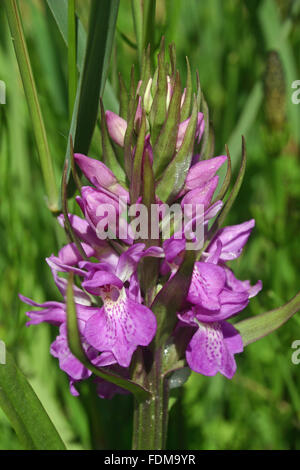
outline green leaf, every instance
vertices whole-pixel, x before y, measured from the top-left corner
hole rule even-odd
[[[154,96],[153,101],[151,108],[149,117],[151,130],[151,143],[153,148],[156,143],[156,141],[165,120],[166,116],[166,109],[167,87],[167,79],[165,61],[165,49],[164,38],[162,38],[160,47],[160,51],[158,55],[158,67],[155,74],[153,78],[152,87],[151,91]]]
[[[162,201],[171,202],[174,197],[179,193],[183,185],[191,163],[193,152],[197,122],[198,112],[196,100],[195,100],[191,118],[186,131],[183,142],[179,150],[171,162],[170,162],[165,171],[157,186],[156,192],[158,196]]]
[[[83,349],[79,332],[77,319],[76,308],[73,291],[73,273],[71,273],[68,280],[67,295],[67,328],[69,347],[73,355],[88,369],[97,376],[118,386],[133,393],[139,401],[149,398],[149,392],[140,385],[130,380],[127,380],[106,370],[95,367],[88,359]]]
[[[68,0],[68,98],[69,112],[70,122],[71,122],[74,103],[76,98],[77,82],[77,77],[76,56],[77,58],[76,49],[76,23],[75,4],[75,0]]]
[[[34,391],[24,375],[17,366],[13,358],[9,352],[6,352],[6,364],[0,366],[0,405],[7,416],[19,439],[25,450],[64,450],[65,446],[53,424]]]
[[[163,287],[159,292],[150,308],[155,314],[157,318],[157,332],[153,342],[155,349],[163,345],[171,334],[174,327],[177,321],[177,317],[176,312],[180,311],[187,296],[191,280],[196,254],[195,250],[186,251],[184,259],[180,267],[174,276]]]
[[[134,26],[138,51],[138,52],[139,63],[141,67],[142,60],[142,56],[144,48],[143,33],[143,4],[142,0],[132,0],[132,14],[134,22]]]
[[[214,198],[213,203],[220,200],[223,200],[229,188],[231,179],[232,172],[231,171],[231,158],[229,150],[227,145],[225,145],[227,156],[227,169],[226,174],[221,187],[218,193]]]
[[[71,125],[69,133],[72,136],[74,144],[74,153],[80,153],[87,154],[90,146],[97,119],[100,98],[103,92],[112,48],[114,33],[119,4],[119,0],[93,0],[91,5],[89,31],[86,46],[84,65],[81,73],[79,86],[78,86]],[[68,140],[67,150],[65,159],[69,162],[70,148],[70,144]],[[70,188],[70,196],[74,188],[74,183]]]
[[[134,127],[136,112],[138,104],[138,97],[135,98],[133,89],[134,87],[133,72],[132,74],[130,99],[128,107],[127,122],[127,126],[124,138],[124,158],[125,168],[126,174],[130,184],[131,181],[132,167],[132,156],[134,133]]]
[[[32,121],[33,129],[38,151],[48,202],[49,209],[54,213],[58,211],[58,194],[52,160],[48,144],[47,136],[39,101],[36,87],[25,38],[21,20],[17,4],[15,0],[5,0],[4,5],[5,7],[14,47],[27,102]]]
[[[68,46],[68,0],[47,0],[48,6],[54,18],[59,29],[63,39],[66,45]],[[79,20],[78,22],[77,33],[77,43],[76,47],[77,53],[77,65],[80,72],[83,65],[86,43],[86,33],[82,24]]]
[[[192,103],[193,88],[192,85],[192,79],[190,66],[188,58],[186,56],[187,70],[186,93],[185,98],[181,110],[181,121],[185,120],[189,117],[191,109]]]
[[[242,157],[240,169],[234,185],[228,198],[220,213],[211,228],[208,234],[206,243],[204,249],[208,244],[213,237],[217,230],[221,227],[225,220],[238,194],[242,184],[245,173],[246,167],[246,153],[245,140],[242,136]],[[228,172],[232,170],[230,165],[230,170],[228,166],[227,174],[229,178],[229,174]],[[227,187],[228,182],[227,180],[226,185]]]
[[[153,149],[153,166],[155,175],[160,176],[170,161],[175,152],[180,118],[181,90],[181,82],[179,73],[177,73],[173,93],[169,107],[167,117],[156,142]]]
[[[291,299],[288,303],[278,308],[247,319],[234,324],[234,326],[240,333],[242,337],[244,346],[245,346],[254,342],[273,332],[285,323],[295,314],[300,310],[300,291],[296,296]]]
[[[200,108],[203,113],[204,120],[205,124],[204,132],[202,140],[202,144],[200,156],[199,160],[205,160],[209,158],[210,158],[210,147],[209,143],[210,131],[210,122],[209,109],[203,93],[198,93],[199,99],[198,97],[199,101],[201,95],[201,108]],[[200,88],[200,84],[198,81],[198,85]]]
[[[75,107],[74,112],[76,117],[75,121],[75,134],[73,135],[74,145],[74,151],[87,154],[89,149],[96,122],[99,106],[99,100],[103,93],[106,78],[110,59],[119,4],[119,0],[93,0],[91,7],[89,29],[86,48],[85,59],[80,82],[80,93],[78,103],[78,108]]]
[[[121,117],[126,120],[127,118],[128,103],[129,101],[128,93],[126,87],[126,86],[122,77],[120,73],[119,76],[119,88],[120,106],[119,113],[120,117]]]
[[[68,46],[68,0],[47,0],[48,6],[55,20],[66,46]],[[86,32],[80,20],[77,17],[77,42],[76,46],[77,56],[77,67],[80,73],[83,67],[86,45],[87,38]],[[106,109],[109,109],[114,112],[118,113],[118,101],[115,94],[113,89],[109,81],[107,79],[106,83],[103,96],[103,101]]]
[[[161,243],[159,239],[152,238],[152,228],[156,222],[152,220],[152,206],[156,204],[155,186],[155,182],[152,165],[150,161],[148,150],[146,150],[143,160],[142,179],[142,204],[144,204],[147,209],[148,217],[148,230],[149,238],[143,241],[147,247],[153,246],[157,246]],[[156,287],[159,274],[159,259],[152,257],[147,257],[141,260],[140,269],[140,282],[141,288],[144,293],[145,305],[151,305],[156,293]]]
[[[135,204],[141,193],[142,169],[143,157],[144,151],[146,132],[146,120],[145,113],[143,112],[139,131],[139,135],[138,135],[136,148],[133,160],[132,171],[131,185],[130,192],[130,198],[131,204]]]

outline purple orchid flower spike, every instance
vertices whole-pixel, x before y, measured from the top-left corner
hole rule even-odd
[[[237,225],[223,226],[226,216],[234,201],[244,173],[246,155],[244,144],[242,165],[228,198],[224,193],[230,185],[230,156],[221,155],[211,158],[211,147],[204,138],[200,143],[204,130],[207,135],[209,122],[200,111],[200,104],[205,102],[199,84],[195,96],[192,91],[192,79],[188,63],[187,83],[183,91],[175,60],[174,47],[170,47],[171,64],[166,65],[163,40],[154,75],[150,71],[150,56],[145,55],[143,65],[143,80],[139,80],[137,91],[126,94],[125,86],[120,87],[122,94],[120,115],[128,115],[128,122],[113,112],[100,109],[107,126],[101,126],[103,161],[115,162],[120,179],[102,162],[81,154],[74,154],[75,161],[89,182],[84,186],[77,184],[79,193],[76,200],[82,212],[81,217],[67,212],[66,180],[63,186],[63,214],[58,217],[58,223],[66,229],[69,241],[59,252],[46,258],[62,301],[39,303],[20,295],[21,300],[30,306],[28,326],[46,322],[59,328],[59,333],[51,347],[51,354],[58,359],[59,365],[69,378],[71,393],[78,396],[78,383],[89,378],[100,398],[110,399],[116,394],[133,393],[135,398],[135,447],[152,448],[157,441],[162,449],[162,431],[166,426],[164,413],[156,413],[153,421],[153,410],[160,410],[162,403],[168,403],[168,387],[179,368],[189,369],[206,376],[222,375],[230,380],[236,372],[236,357],[253,339],[252,319],[231,324],[263,287],[261,281],[239,280],[234,273],[234,260],[241,256],[255,224],[253,219]],[[218,172],[227,160],[227,174],[221,191],[217,193],[220,176]],[[258,319],[264,324],[260,331],[265,333],[268,315]],[[142,423],[146,431],[144,436],[137,427]]]

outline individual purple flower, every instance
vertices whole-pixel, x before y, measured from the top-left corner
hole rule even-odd
[[[99,239],[105,240],[106,237],[113,239],[120,238],[125,242],[129,244],[133,244],[133,235],[130,229],[130,226],[122,216],[123,212],[126,211],[126,200],[118,198],[102,189],[103,190],[96,190],[89,186],[85,186],[81,188],[81,197],[77,195],[76,200],[83,212],[86,219],[97,235]]]
[[[184,186],[184,192],[198,188],[206,184],[210,180],[214,177],[218,169],[224,164],[227,159],[227,156],[221,156],[215,157],[207,160],[203,160],[191,166],[191,167],[187,174]]]
[[[211,263],[203,262],[196,262],[194,268],[190,287],[187,298],[187,301],[194,305],[194,309],[197,314],[197,318],[201,321],[219,321],[228,318],[242,310],[248,305],[249,295],[246,289],[238,291],[231,290],[226,284],[226,273],[224,268]]]
[[[221,241],[221,252],[219,258],[222,261],[226,261],[238,258],[240,255],[244,246],[247,242],[247,241],[255,224],[254,218],[248,221],[238,225],[228,226],[223,228],[218,231],[209,245],[206,251],[210,254],[214,253],[217,249],[217,243]]]
[[[188,321],[185,313],[179,316],[182,321],[189,324],[197,329],[189,343],[186,350],[186,359],[189,366],[195,372],[208,376],[214,376],[218,371],[230,380],[236,372],[236,364],[234,354],[239,353],[243,351],[243,343],[241,337],[233,325],[224,321],[219,322],[205,323],[198,320],[196,315],[194,318],[188,317]]]
[[[119,365],[123,367],[128,367],[130,363],[132,355],[138,346],[145,346],[149,345],[155,335],[156,327],[156,320],[155,316],[149,308],[134,300],[128,295],[125,285],[130,279],[135,270],[137,262],[142,256],[142,246],[135,245],[121,255],[115,272],[114,274],[109,266],[102,265],[100,269],[91,273],[87,280],[83,281],[82,285],[86,291],[94,295],[101,296],[103,303],[103,307],[96,312],[87,322],[84,334],[90,344],[99,351],[110,351],[115,357]],[[87,266],[84,262],[81,266]]]
[[[100,240],[97,235],[93,227],[84,219],[76,215],[68,214],[69,221],[73,231],[76,236],[82,242],[82,247],[87,257],[94,257],[116,265],[119,257],[116,252],[106,240]],[[60,251],[58,256],[64,264],[74,265],[81,261],[82,257],[74,243],[67,250],[64,246]],[[62,214],[58,217],[58,221],[63,228],[64,226],[64,215]]]
[[[26,326],[40,324],[38,323],[46,322],[56,326],[60,326],[65,320],[65,308],[64,303],[60,302],[50,301],[42,303],[38,303],[20,294],[19,295],[20,300],[29,305],[32,306],[41,308],[43,310],[31,310],[26,312],[26,315],[31,319],[26,324]]]
[[[128,191],[122,186],[118,183],[117,179],[114,174],[106,165],[99,161],[95,159],[86,156],[82,154],[75,154],[74,157],[75,161],[89,181],[98,189],[101,190],[105,189],[114,194],[123,197],[128,201]]]

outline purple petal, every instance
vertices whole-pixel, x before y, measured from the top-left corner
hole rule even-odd
[[[108,243],[99,239],[94,231],[90,225],[86,220],[82,218],[72,214],[68,214],[69,220],[73,230],[76,236],[81,240],[87,244],[93,247],[97,246],[97,247],[105,249],[109,247]],[[57,218],[61,226],[64,227],[64,215],[62,214]]]
[[[189,207],[184,207],[188,204],[193,206],[198,205],[203,205],[205,211],[211,202],[212,197],[217,187],[218,183],[218,176],[215,176],[204,185],[205,186],[198,187],[186,193],[186,194],[183,198],[181,203],[181,207],[185,210],[187,216],[191,217],[195,217],[194,211]]]
[[[122,118],[116,114],[111,111],[106,111],[105,116],[106,114],[106,121],[109,134],[112,140],[120,146],[123,147],[124,145],[124,139],[127,127],[127,122]]]
[[[145,247],[145,244],[141,243],[137,243],[132,246],[120,255],[119,261],[116,270],[116,275],[124,282],[128,280],[137,268],[138,263],[143,256]]]
[[[211,219],[216,216],[223,206],[223,202],[221,201],[217,201],[213,204],[205,211],[204,216],[204,223],[206,223]]]
[[[225,156],[219,156],[214,158],[206,160],[201,161],[196,164],[192,166],[187,175],[185,183],[185,189],[191,190],[200,187],[204,185],[214,176],[216,172],[224,163],[228,158]]]
[[[82,270],[76,267],[75,264],[78,264],[83,259],[79,252],[77,250],[77,254],[74,253],[74,258],[68,258],[68,263],[64,263],[57,257],[53,255],[52,255],[48,258],[46,258],[46,261],[49,266],[53,272],[73,272],[78,275],[83,277],[86,273]],[[68,264],[69,262],[74,264]]]
[[[259,280],[253,287],[248,280],[245,281],[241,281],[236,278],[231,270],[227,267],[225,267],[226,277],[226,283],[228,287],[232,290],[236,292],[247,292],[248,296],[248,298],[251,298],[255,296],[261,291],[262,287],[262,282]]]
[[[72,354],[69,348],[68,343],[65,326],[63,324],[60,330],[60,334],[52,344],[50,348],[51,354],[59,360],[59,365],[61,369],[65,372],[74,380],[80,380],[87,379],[92,373],[74,356]],[[89,359],[96,357],[98,353],[96,350],[87,345],[83,344],[86,353]]]
[[[221,310],[223,313],[225,319],[243,310],[248,304],[249,297],[247,291],[239,292],[235,292],[226,288],[224,288],[219,297],[221,302]]]
[[[176,145],[176,149],[178,150],[181,146],[183,142],[187,128],[191,118],[189,116],[189,118],[179,124]],[[199,112],[198,114],[197,121],[197,126],[196,128],[195,139],[199,138],[198,139],[198,143],[199,143],[203,133],[204,129],[204,118],[203,113]]]
[[[81,289],[78,286],[74,285],[73,288],[74,297],[75,303],[81,304],[89,306],[91,303],[90,297]],[[67,279],[63,278],[59,276],[58,275],[56,270],[52,269],[52,274],[56,285],[63,297],[66,298],[67,287],[68,283]]]
[[[221,306],[219,298],[219,295],[224,288],[226,277],[224,269],[211,263],[196,262],[194,268],[192,279],[187,299],[190,302],[203,307],[209,310],[219,310]]]
[[[128,191],[119,184],[115,176],[112,171],[108,168],[101,162],[95,159],[86,156],[82,154],[75,154],[74,157],[76,162],[81,169],[84,174],[89,180],[96,188],[101,189],[105,188],[116,195],[125,197],[128,201]]]
[[[104,367],[109,366],[115,364],[117,362],[114,356],[111,352],[103,352],[94,359],[92,361],[93,364],[98,367]]]
[[[119,365],[124,367],[128,367],[133,353],[138,345],[147,346],[152,340],[154,336],[156,328],[156,319],[151,310],[144,306],[129,299],[123,290],[116,301],[108,300],[104,300],[104,307],[88,321],[85,330],[85,336],[90,344],[99,351],[109,351],[113,353]]]
[[[198,373],[208,376],[214,376],[218,372],[230,379],[232,378],[236,370],[236,365],[234,356],[224,338],[221,323],[211,323],[209,324],[201,323],[197,331],[192,338],[186,351],[186,359],[191,369]]]
[[[217,247],[217,241],[220,240],[222,244],[222,251],[220,257],[221,261],[226,261],[230,260],[235,259],[240,256],[242,250],[248,239],[255,224],[255,220],[252,219],[244,223],[238,225],[230,226],[225,227],[218,231],[218,232],[210,244],[207,250],[209,253],[213,253]]]
[[[102,295],[102,287],[107,286],[114,286],[118,288],[118,289],[122,289],[123,285],[122,281],[118,277],[112,273],[105,271],[96,271],[93,275],[91,279],[82,282],[82,286],[88,292],[94,295]]]
[[[100,238],[100,233],[110,230],[112,238],[115,238],[122,234],[122,240],[131,245],[133,241],[130,230],[130,227],[124,219],[119,217],[126,208],[126,203],[123,199],[117,198],[103,191],[99,191],[89,187],[82,187],[81,190],[82,194],[82,198],[76,198],[76,199],[84,213],[87,220],[95,231],[98,237]]]
[[[242,338],[238,331],[235,329],[233,325],[227,322],[222,322],[221,324],[224,340],[229,351],[234,354],[243,352],[243,343]]]
[[[19,298],[25,303],[29,305],[42,308],[44,310],[36,311],[29,311],[25,313],[31,320],[26,324],[27,326],[40,323],[45,322],[58,326],[64,322],[66,317],[64,304],[59,302],[52,302],[38,303],[20,294],[19,293]]]

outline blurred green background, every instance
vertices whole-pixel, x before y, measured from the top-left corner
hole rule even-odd
[[[226,142],[229,146],[235,168],[239,161],[242,133],[247,138],[248,166],[242,189],[227,222],[240,223],[252,217],[256,218],[256,227],[241,258],[231,264],[240,279],[263,280],[264,289],[250,304],[243,316],[255,315],[285,303],[299,290],[300,256],[300,105],[291,103],[292,82],[300,78],[300,0],[209,0],[157,0],[155,39],[157,46],[163,34],[167,43],[174,41],[177,48],[178,68],[185,77],[185,55],[189,57],[193,73],[199,70],[202,89],[208,102],[215,135],[215,155],[222,154]],[[55,339],[56,329],[46,325],[26,328],[25,306],[18,299],[18,291],[38,301],[60,298],[44,259],[59,248],[64,241],[64,234],[47,208],[31,122],[2,3],[0,9],[0,79],[7,83],[6,105],[0,105],[0,337],[14,354],[69,448],[80,449],[100,448],[130,449],[132,397],[116,397],[111,401],[103,401],[95,396],[92,382],[81,386],[81,398],[75,398],[69,394],[67,379],[49,353],[49,345]],[[168,445],[169,449],[300,449],[300,366],[292,363],[292,342],[300,338],[300,318],[299,313],[276,333],[250,346],[237,359],[238,371],[232,382],[219,375],[211,379],[194,373],[186,384],[172,393]],[[45,0],[20,0],[20,6],[25,33],[52,154],[55,159],[57,182],[60,182],[68,133],[67,50]],[[121,0],[109,77],[112,87],[118,92],[118,71],[128,83],[131,63],[138,63],[130,0]],[[4,414],[0,411],[0,449],[18,449],[20,445]],[[84,25],[88,22],[89,1],[77,0],[77,11]],[[89,155],[100,157],[100,145],[96,136]]]

